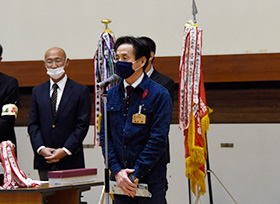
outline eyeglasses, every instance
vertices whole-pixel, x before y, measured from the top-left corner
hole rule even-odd
[[[52,66],[54,62],[58,67],[58,65],[62,65],[64,62],[64,60],[60,59],[57,59],[53,60],[49,60],[45,61],[45,64],[48,66]]]

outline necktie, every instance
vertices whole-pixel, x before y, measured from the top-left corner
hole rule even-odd
[[[126,106],[125,115],[127,115],[130,102],[130,96],[133,89],[133,87],[131,86],[127,86],[126,89],[126,94],[127,92],[126,99]]]
[[[51,98],[51,105],[53,117],[54,119],[56,116],[56,109],[57,95],[57,91],[58,85],[55,83],[54,82],[52,89],[53,87],[53,92]]]

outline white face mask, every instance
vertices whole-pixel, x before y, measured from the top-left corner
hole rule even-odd
[[[60,67],[54,68],[47,68],[46,66],[47,72],[47,73],[51,78],[56,79],[60,78],[65,72],[64,68],[66,64],[67,60],[67,57],[66,57],[64,65]]]
[[[47,69],[47,73],[51,78],[56,79],[60,78],[65,72],[64,67],[63,65],[62,67],[54,68],[56,69],[50,68],[45,68]]]

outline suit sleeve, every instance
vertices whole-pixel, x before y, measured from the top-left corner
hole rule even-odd
[[[90,123],[91,115],[91,104],[90,93],[89,89],[86,87],[82,90],[78,90],[80,91],[79,96],[79,102],[77,111],[76,124],[74,129],[67,139],[64,145],[64,147],[68,149],[71,153],[74,153],[79,150],[86,135],[87,134]]]
[[[165,86],[165,87],[168,91],[171,97],[172,101],[173,104],[174,102],[174,91],[175,85],[173,80],[171,79],[170,79]]]
[[[5,105],[10,104],[16,105],[18,108],[19,102],[19,92],[18,81],[14,78],[12,78],[6,85],[7,89],[5,90],[2,89],[2,91],[6,91],[5,97],[4,98],[2,102],[3,106],[2,108],[1,106],[1,113],[2,113],[0,117],[0,133],[7,132],[7,130],[12,129],[14,128],[15,116],[17,115],[2,115],[5,110],[3,108]],[[1,138],[0,138],[1,141],[3,139]]]
[[[41,146],[45,145],[44,144],[41,134],[40,129],[40,121],[38,107],[36,97],[36,92],[33,87],[31,102],[29,114],[29,118],[28,131],[33,149],[35,151]]]

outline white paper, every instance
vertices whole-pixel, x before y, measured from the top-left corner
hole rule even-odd
[[[136,190],[136,196],[145,197],[152,197],[152,195],[148,190],[148,185],[143,183],[139,183]],[[115,194],[124,195],[122,191],[118,186],[116,181],[110,181],[110,192],[111,194]]]

